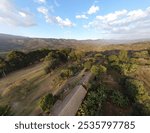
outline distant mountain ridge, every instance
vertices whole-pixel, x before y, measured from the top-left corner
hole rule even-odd
[[[0,52],[8,51],[13,50],[22,50],[26,51],[27,50],[31,50],[35,49],[48,47],[49,48],[53,48],[70,47],[76,47],[78,45],[99,45],[97,46],[104,45],[117,44],[134,43],[139,42],[150,41],[150,39],[128,40],[107,40],[103,39],[91,40],[82,40],[68,39],[64,39],[46,38],[33,38],[20,36],[5,34],[0,34]]]

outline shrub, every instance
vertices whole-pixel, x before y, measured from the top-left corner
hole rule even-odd
[[[113,103],[120,107],[124,107],[128,106],[129,101],[128,98],[123,96],[122,93],[116,90],[115,89],[112,93],[111,98]]]
[[[135,52],[133,55],[133,57],[138,58],[145,58],[149,57],[149,55],[148,51],[141,51],[139,52]]]
[[[100,73],[104,73],[108,70],[107,69],[105,66],[101,65],[99,65],[99,69]]]
[[[121,62],[127,62],[128,60],[128,52],[125,50],[121,50],[119,53],[118,57]]]
[[[136,71],[137,69],[137,65],[135,64],[131,64],[119,63],[121,64],[117,63],[113,62],[115,63],[111,63],[111,68],[115,69],[116,70],[121,74],[123,75],[127,75],[128,74]]]
[[[96,58],[105,57],[100,53],[97,54],[96,53],[94,57]]]
[[[53,105],[55,101],[55,99],[53,95],[49,93],[50,94],[48,94],[40,99],[39,106],[40,104],[41,109],[45,112],[49,112]]]
[[[119,60],[117,56],[115,55],[110,55],[109,57],[108,55],[108,60],[110,63],[114,62],[118,63]]]
[[[106,72],[107,70],[107,68],[101,65],[93,65],[91,69],[91,71],[95,76],[99,76],[101,74]]]
[[[61,70],[60,76],[63,78],[68,78],[73,75],[73,71],[72,71],[69,69],[63,69],[65,70]]]
[[[98,87],[94,88],[94,90],[92,89],[88,89],[90,90],[87,95],[84,101],[80,107],[77,113],[77,115],[86,115],[91,116],[100,115],[102,114],[102,110],[103,104],[105,101],[107,97],[106,88],[103,86],[96,86]],[[95,86],[91,86],[92,88]]]
[[[90,61],[88,61],[84,63],[84,68],[88,70],[90,70],[92,66],[92,62]]]

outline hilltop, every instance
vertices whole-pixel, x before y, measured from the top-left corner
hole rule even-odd
[[[35,50],[41,48],[50,48],[54,49],[59,48],[82,48],[84,49],[85,47],[91,49],[96,47],[99,49],[103,46],[117,44],[117,45],[122,44],[131,44],[135,43],[138,44],[142,43],[146,43],[150,40],[149,39],[137,40],[107,40],[103,39],[91,40],[82,40],[68,39],[64,39],[46,38],[35,38],[19,36],[4,34],[0,34],[0,52],[7,52],[11,50],[15,50],[28,51]]]

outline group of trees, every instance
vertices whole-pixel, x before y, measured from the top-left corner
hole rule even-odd
[[[55,68],[60,66],[60,65],[64,64],[69,61],[72,62],[76,62],[80,61],[82,57],[84,54],[84,53],[76,51],[73,49],[66,48],[64,49],[58,50],[54,50],[49,53],[45,58],[46,65],[45,70],[46,73],[48,73],[55,69]],[[70,76],[70,70],[65,70],[61,73],[68,73],[67,75],[69,74]]]
[[[61,78],[65,79],[75,75],[77,73],[82,69],[82,66],[79,64],[74,64],[70,65],[66,68],[60,71],[62,72],[60,74]]]
[[[124,108],[122,107],[127,107],[129,103],[128,97],[124,96],[119,90],[112,90],[111,97],[110,97],[113,103],[118,106]]]
[[[145,58],[149,57],[149,52],[147,51],[142,51],[138,52],[134,52],[133,55],[134,58]]]
[[[144,88],[144,83],[142,81],[132,78],[128,77],[124,77],[124,78],[121,83],[125,88],[124,91],[124,93],[128,98],[131,102],[132,103],[133,111],[133,115],[150,115],[150,97],[145,87]]]
[[[93,65],[91,68],[91,72],[97,77],[99,77],[102,73],[106,73],[107,69],[105,66],[101,65]]]
[[[103,86],[92,84],[90,88],[89,89],[88,93],[84,101],[80,107],[77,113],[78,116],[91,116],[102,115],[102,111],[103,105],[107,98],[107,89]]]
[[[44,60],[46,64],[45,68],[45,72],[48,73],[50,72],[60,65],[66,63],[68,60],[68,56],[71,51],[69,50],[71,49],[65,49],[61,50],[54,50],[50,52],[49,53],[45,58]]]
[[[120,74],[125,75],[130,74],[128,73],[135,72],[137,70],[137,66],[134,62],[133,59],[131,62],[128,56],[128,52],[124,50],[121,50],[118,55],[112,55],[108,56],[108,61],[111,69],[113,69],[117,70]]]
[[[77,115],[82,116],[86,116],[84,115],[90,116],[103,115],[105,114],[104,109],[105,103],[109,101],[117,107],[122,108],[127,108],[129,104],[129,102],[128,97],[124,96],[123,93],[118,90],[114,89],[107,88],[105,85],[98,83],[96,82],[98,81],[93,81],[88,91],[87,95],[85,99],[81,105],[77,113]]]
[[[0,58],[0,77],[5,76],[7,76],[5,75],[15,70],[17,70],[30,65],[36,62],[38,62],[48,54],[51,50],[47,49],[39,49],[41,50],[37,50],[26,53],[19,51],[12,51],[7,54],[5,58]]]

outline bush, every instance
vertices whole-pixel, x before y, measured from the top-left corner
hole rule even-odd
[[[116,62],[117,64],[119,60],[117,56],[115,55],[111,55],[109,56],[108,57],[108,61],[111,63]]]
[[[126,88],[126,92],[130,99],[136,102],[143,103],[145,102],[143,101],[149,100],[149,96],[148,93],[145,88],[143,82],[139,81],[140,80],[131,79],[127,79],[125,83]]]
[[[120,62],[128,62],[128,52],[125,50],[121,50],[119,53],[118,57]]]
[[[141,51],[139,52],[135,52],[133,55],[133,57],[138,58],[145,58],[149,57],[149,55],[148,51]]]
[[[113,103],[120,107],[124,107],[128,106],[129,101],[128,98],[123,96],[122,93],[116,90],[115,89],[112,93],[111,98]]]
[[[4,76],[9,73],[13,71],[18,70],[25,67],[30,65],[34,63],[40,62],[50,51],[49,49],[41,49],[39,50],[31,51],[27,53],[25,53],[18,51],[12,51],[7,54],[5,59],[0,58],[0,77]]]
[[[96,53],[94,57],[97,58],[103,57],[105,56],[100,53],[97,54]]]
[[[48,94],[40,99],[40,100],[39,104],[41,108],[44,112],[49,112],[53,105],[54,105],[55,99],[53,95],[49,93],[50,94]]]
[[[91,72],[96,76],[100,76],[100,74],[105,73],[107,70],[107,68],[101,65],[93,65],[91,69]]]
[[[72,71],[69,69],[64,69],[63,71],[62,69],[60,74],[61,78],[65,79],[63,78],[68,78],[73,75],[73,71]]]
[[[111,63],[111,68],[115,69],[116,70],[121,74],[124,75],[128,75],[128,74],[136,71],[137,69],[137,65],[135,64],[130,64],[120,63],[122,64],[117,63],[113,62],[115,63]]]
[[[99,65],[99,69],[100,73],[106,73],[107,69],[105,66],[101,65]]]
[[[49,73],[61,64],[60,63],[58,60],[54,59],[53,60],[46,62],[46,66],[45,66],[44,70],[47,75]]]
[[[92,62],[90,61],[88,61],[84,63],[84,67],[86,70],[90,70],[92,66]]]
[[[90,88],[88,93],[84,101],[80,107],[77,113],[77,115],[82,116],[82,115],[93,116],[100,115],[102,114],[102,110],[103,104],[105,101],[107,97],[107,95],[106,88],[103,86],[97,86],[97,87],[93,89],[94,86],[92,86],[91,85],[92,89]]]

